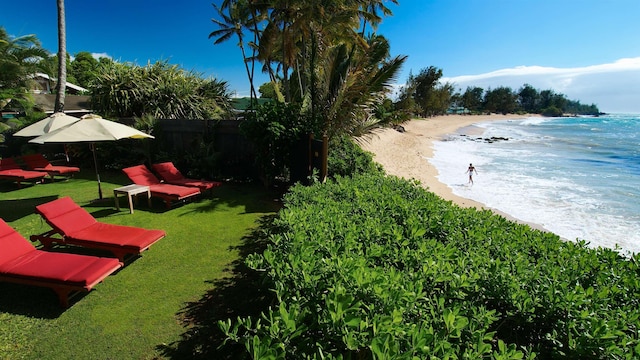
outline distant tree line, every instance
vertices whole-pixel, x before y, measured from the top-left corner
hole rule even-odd
[[[449,109],[456,108],[464,108],[471,114],[486,113],[530,113],[541,114],[545,116],[560,116],[564,114],[583,115],[597,115],[601,112],[595,104],[585,105],[576,100],[570,100],[563,94],[550,90],[539,90],[526,83],[516,91],[509,87],[501,86],[494,89],[485,89],[478,87],[469,87],[462,93],[454,91],[454,84],[447,82],[441,83],[442,70],[433,66],[421,70],[417,75],[410,74],[406,84],[400,90],[398,99],[395,103],[395,110],[405,113],[406,117],[417,116],[425,117],[446,114]]]

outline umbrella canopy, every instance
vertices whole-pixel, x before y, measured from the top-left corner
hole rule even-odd
[[[119,123],[104,119],[97,115],[89,114],[81,117],[80,120],[38,137],[31,140],[28,142],[41,144],[50,143],[90,143],[90,147],[93,154],[95,168],[98,185],[99,199],[103,198],[98,170],[97,159],[95,152],[95,142],[109,141],[113,141],[126,138],[140,139],[145,138],[154,138],[154,137],[131,127]]]
[[[79,118],[68,115],[62,112],[57,112],[41,120],[22,129],[14,134],[14,136],[27,137],[31,137],[40,136],[76,122],[80,120]]]
[[[29,142],[42,144],[47,143],[67,143],[88,142],[113,141],[125,138],[154,138],[154,137],[131,127],[119,123],[104,119],[98,115],[91,114],[83,116],[80,120],[31,140]]]

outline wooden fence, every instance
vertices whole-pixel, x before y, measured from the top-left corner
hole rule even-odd
[[[160,131],[163,144],[163,148],[172,150],[178,153],[184,153],[192,150],[195,143],[202,139],[206,139],[214,144],[215,151],[220,153],[220,160],[224,167],[224,174],[231,176],[251,176],[255,174],[254,163],[254,150],[252,145],[239,131],[240,120],[219,120],[159,119],[157,124]]]

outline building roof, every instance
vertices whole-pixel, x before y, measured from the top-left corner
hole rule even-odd
[[[50,90],[48,86],[48,81],[52,81],[56,83],[57,79],[52,79],[49,75],[42,73],[36,73],[31,77],[33,78],[37,81],[38,79],[42,79],[47,80],[47,84],[46,88],[41,90],[44,90],[48,92],[52,91]],[[77,93],[82,92],[88,92],[89,90],[80,86],[67,82],[66,84],[66,88],[70,89]]]
[[[71,95],[67,94],[65,96],[64,113],[91,113],[90,96],[78,95]],[[32,94],[37,108],[46,113],[54,113],[54,106],[56,95],[54,94]]]

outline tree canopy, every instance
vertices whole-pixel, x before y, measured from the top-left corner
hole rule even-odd
[[[322,123],[318,128],[330,136],[343,132],[357,134],[373,125],[375,105],[382,102],[406,57],[402,56],[390,57],[388,42],[381,35],[365,33],[369,29],[375,29],[384,16],[391,15],[391,10],[385,6],[386,1],[275,1],[257,1],[227,0],[214,7],[217,17],[212,21],[217,28],[208,35],[218,44],[235,37],[242,53],[253,96],[255,96],[254,69],[258,64],[263,72],[269,75],[271,82],[280,85],[273,88],[277,99],[299,104],[310,120]]]

